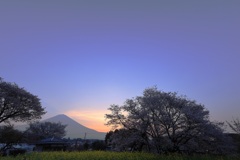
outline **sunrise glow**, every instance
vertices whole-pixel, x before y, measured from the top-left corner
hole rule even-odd
[[[65,113],[63,113],[72,118],[79,123],[91,129],[93,129],[100,132],[106,132],[110,131],[111,127],[104,125],[106,122],[104,116],[106,113],[106,111],[98,110],[86,110],[82,111],[72,110]]]

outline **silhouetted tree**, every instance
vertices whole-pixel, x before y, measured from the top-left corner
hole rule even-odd
[[[231,122],[227,122],[229,126],[232,130],[238,134],[240,134],[240,121],[237,117],[236,120],[234,117],[233,120]]]
[[[89,146],[89,142],[87,141],[85,141],[84,145],[83,143],[83,148],[84,150],[88,150],[90,145]]]
[[[112,105],[109,109],[112,113],[104,115],[108,120],[107,125],[111,125],[114,128],[120,128],[125,129],[129,135],[129,131],[133,131],[134,136],[138,135],[138,139],[148,147],[151,151],[160,153],[165,152],[205,152],[224,153],[233,148],[226,148],[231,146],[226,136],[224,136],[223,131],[221,127],[222,123],[214,123],[209,121],[209,112],[204,106],[186,98],[185,96],[179,96],[175,93],[169,92],[168,93],[160,91],[155,87],[149,88],[144,91],[143,96],[139,96],[135,98],[126,100],[124,106]],[[126,146],[133,142],[129,139],[130,135],[125,137],[121,136],[122,142],[124,138]]]
[[[91,145],[92,150],[105,150],[106,148],[105,142],[100,140],[96,141],[94,141]]]
[[[0,151],[3,151],[7,149],[12,147],[13,144],[17,144],[17,143],[21,142],[21,141],[23,137],[23,133],[15,129],[14,129],[13,125],[7,125],[5,126],[0,126],[0,143],[4,144],[4,145],[1,149],[0,147]]]
[[[233,139],[233,140],[235,143],[238,149],[238,153],[240,153],[240,120],[237,118],[232,118],[234,119],[230,122],[227,121],[227,123],[229,126],[235,133],[229,134]]]
[[[105,143],[107,146],[110,142],[110,138],[113,134],[115,132],[112,131],[110,131],[106,133],[105,139]]]
[[[35,142],[40,140],[43,139],[52,137],[57,138],[63,138],[66,134],[66,133],[65,129],[67,125],[64,125],[59,122],[58,123],[50,122],[37,122],[33,123],[30,123],[30,124],[26,131],[27,140],[30,142]]]
[[[44,108],[42,108],[40,101],[40,99],[36,96],[28,92],[23,88],[18,87],[18,85],[13,83],[5,82],[0,76],[0,124],[3,122],[7,122],[10,120],[17,122],[15,121],[28,121],[34,119],[40,119],[43,114],[45,114]]]
[[[139,134],[141,133],[137,131],[139,130],[131,129],[116,129],[111,135],[109,138],[108,143],[112,148],[113,150],[120,151],[142,151],[142,149],[145,144],[143,140],[143,136]]]

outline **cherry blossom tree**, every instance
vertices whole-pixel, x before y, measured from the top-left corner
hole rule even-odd
[[[216,122],[210,122],[209,117],[209,111],[202,104],[198,104],[194,101],[189,99],[185,96],[178,96],[177,93],[168,92],[168,93],[160,91],[155,87],[151,88],[148,88],[143,92],[143,96],[139,96],[135,98],[126,100],[125,104],[121,106],[117,105],[112,105],[109,109],[112,113],[104,115],[108,121],[107,121],[106,125],[110,125],[114,128],[118,128],[128,130],[134,130],[136,136],[136,130],[141,138],[137,139],[145,144],[150,151],[159,153],[166,152],[210,152],[224,153],[228,151],[226,144],[228,141],[224,134],[221,126],[224,124]],[[126,142],[130,142],[129,138],[126,138]]]
[[[36,142],[43,139],[48,138],[62,138],[66,135],[66,131],[65,129],[67,125],[65,125],[59,122],[58,123],[50,122],[33,122],[35,123],[30,123],[29,126],[25,132],[26,136],[27,136],[28,142]]]
[[[16,144],[22,141],[23,137],[23,133],[21,131],[14,129],[14,126],[9,124],[8,125],[2,126],[0,126],[0,142],[2,145],[2,147],[0,147],[0,152],[2,152],[12,147],[13,144]]]
[[[231,122],[227,122],[229,126],[232,130],[238,134],[240,134],[240,121],[237,117],[236,120],[234,117],[233,120]]]
[[[13,83],[5,82],[0,76],[0,124],[4,122],[7,123],[10,121],[16,121],[14,122],[21,121],[29,121],[35,119],[40,119],[42,115],[46,113],[41,105],[40,100],[38,97],[30,93],[23,88],[20,88],[17,84]]]

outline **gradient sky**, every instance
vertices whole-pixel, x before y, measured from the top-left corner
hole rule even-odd
[[[240,117],[240,0],[234,0],[144,0],[84,0],[43,0],[39,1],[27,0],[1,0],[0,5],[0,77],[9,82],[14,82],[40,98],[43,106],[48,113],[42,118],[48,118],[62,113],[67,115],[88,127],[101,131],[107,131],[111,129],[104,126],[104,114],[108,113],[107,109],[112,104],[122,105],[126,99],[141,95],[144,89],[156,85],[159,90],[177,92],[204,105],[210,112],[211,120],[229,121],[234,117]]]

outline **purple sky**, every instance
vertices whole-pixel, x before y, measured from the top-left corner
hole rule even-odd
[[[229,121],[234,117],[240,117],[240,0],[203,0],[199,1],[185,0],[144,0],[107,0],[64,0],[43,0],[39,1],[25,0],[8,0],[0,2],[0,76],[6,81],[15,82],[40,98],[48,113],[43,118],[47,118],[62,113],[66,114],[88,127],[103,131],[108,131],[104,126],[104,114],[108,113],[107,109],[112,104],[123,104],[126,99],[141,95],[145,88],[157,85],[159,90],[177,92],[197,101],[209,109],[212,120]]]

